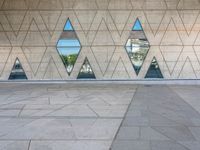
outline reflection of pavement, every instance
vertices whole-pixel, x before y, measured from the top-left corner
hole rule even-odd
[[[120,125],[127,108],[130,103],[135,91],[136,87],[131,85],[127,86],[105,85],[101,84],[97,85],[87,84],[32,84],[7,84],[2,83],[0,86],[0,147],[1,150],[108,150]]]

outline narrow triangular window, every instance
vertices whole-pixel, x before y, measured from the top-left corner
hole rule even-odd
[[[57,44],[57,50],[60,56],[68,74],[70,75],[74,67],[76,61],[78,57],[79,53],[81,49],[81,45],[76,33],[69,19],[66,22],[64,29]]]
[[[89,62],[87,58],[86,57],[82,66],[78,75],[77,79],[96,79],[95,75]]]
[[[66,22],[65,26],[64,27],[64,31],[74,31],[74,29],[69,18],[68,19]]]
[[[150,48],[150,45],[143,30],[142,26],[138,18],[137,19],[135,22],[131,32],[130,33],[130,34],[125,47],[128,55],[130,59],[134,69],[137,75],[138,75],[141,68],[145,59]]]
[[[142,31],[143,29],[141,24],[138,18],[136,19],[138,20],[136,20],[134,25],[132,29],[132,31]]]
[[[21,64],[18,58],[15,60],[15,62],[12,69],[11,73],[9,77],[9,80],[19,80],[23,79],[26,80],[27,78],[27,77]]]
[[[145,78],[163,78],[163,76],[160,69],[158,64],[156,58],[154,57],[151,63],[146,75]]]

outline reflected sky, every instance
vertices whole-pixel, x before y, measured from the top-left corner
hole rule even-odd
[[[126,46],[126,50],[130,59],[135,70],[136,74],[138,74],[141,68],[147,54],[150,47],[148,40],[147,41],[146,37],[142,37],[142,39],[139,39],[139,36],[140,34],[145,35],[141,24],[138,18],[137,19],[134,24],[131,33],[133,34],[131,35],[130,35],[128,40],[127,41]],[[135,31],[139,31],[140,32],[135,32]]]
[[[81,45],[79,40],[73,27],[69,18],[68,18],[64,27],[63,32],[65,34],[62,34],[57,44],[57,50],[60,56],[67,71],[69,75],[72,71],[76,61],[81,48]],[[69,33],[71,34],[68,34]]]
[[[60,39],[58,42],[57,47],[80,47],[80,41],[79,43],[78,39]]]
[[[71,23],[69,19],[68,19],[65,25],[64,30],[65,31],[73,31],[74,30]]]
[[[134,30],[137,31],[142,31],[143,30],[140,22],[139,19],[137,19],[132,29],[134,32]]]

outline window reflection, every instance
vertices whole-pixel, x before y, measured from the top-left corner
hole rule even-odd
[[[13,66],[11,73],[9,77],[9,80],[26,79],[27,79],[27,77],[24,71],[20,62],[18,58],[17,58]]]
[[[93,71],[91,66],[87,58],[86,58],[80,70],[78,77],[78,79],[88,79],[86,78],[95,79],[96,78]]]
[[[158,64],[156,58],[154,57],[149,68],[145,77],[146,78],[163,78],[163,76],[160,69]]]
[[[75,31],[74,30],[72,25],[69,19],[68,19],[65,25],[63,33],[62,33],[60,38],[57,44],[57,49],[64,65],[65,65],[66,70],[70,76],[76,61],[81,48],[81,45]]]
[[[136,73],[137,74],[138,74],[146,57],[147,54],[150,47],[149,43],[145,35],[141,25],[140,21],[137,19],[130,34],[129,38],[126,44],[126,50],[131,61],[133,66]]]

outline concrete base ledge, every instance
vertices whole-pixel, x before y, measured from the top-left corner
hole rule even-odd
[[[141,85],[139,84],[156,85],[200,85],[200,79],[179,79],[181,80],[173,79],[168,79],[164,80],[156,79],[151,79],[149,80],[30,80],[24,81],[24,80],[6,81],[0,81],[0,83],[23,83],[40,84],[57,84],[55,83],[64,84],[69,84],[67,83],[74,84],[136,84]]]

